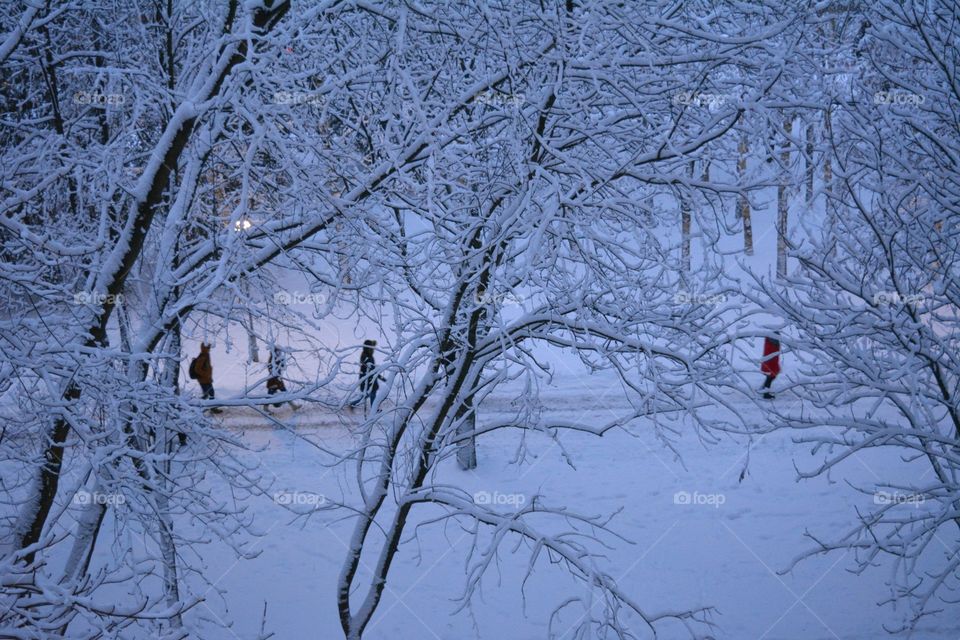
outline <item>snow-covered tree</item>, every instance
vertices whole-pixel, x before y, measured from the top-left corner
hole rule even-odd
[[[773,409],[774,425],[802,430],[801,440],[812,443],[820,463],[800,469],[803,476],[827,474],[859,460],[872,469],[870,450],[897,450],[916,472],[905,478],[892,478],[885,468],[875,468],[875,482],[859,487],[874,498],[870,507],[859,512],[857,526],[844,533],[809,531],[817,553],[854,550],[859,571],[892,558],[891,599],[911,604],[905,624],[912,625],[937,607],[937,598],[949,599],[960,575],[960,374],[958,316],[960,309],[960,196],[957,166],[960,158],[960,83],[956,74],[960,64],[956,43],[957,5],[947,2],[880,2],[863,9],[862,20],[850,21],[857,45],[843,94],[824,97],[831,118],[830,145],[833,184],[827,213],[832,222],[810,230],[811,240],[793,249],[800,267],[779,285],[764,282],[763,306],[780,317],[786,328],[785,346],[798,372],[790,389],[798,400]]]
[[[140,7],[104,2],[70,4],[34,11],[28,4],[4,44],[3,188],[0,194],[4,314],[3,391],[16,405],[17,413],[7,416],[10,438],[3,438],[3,500],[17,509],[4,514],[2,634],[6,636],[38,638],[71,634],[128,637],[130,625],[145,625],[180,638],[180,613],[196,603],[178,595],[179,543],[226,539],[249,523],[241,508],[227,507],[198,484],[211,468],[239,487],[250,484],[249,471],[233,459],[230,439],[203,429],[199,410],[178,395],[180,321],[204,294],[236,279],[230,260],[237,252],[235,234],[214,216],[201,214],[197,193],[212,151],[236,130],[252,138],[228,112],[249,89],[249,66],[265,36],[290,9],[287,1],[246,8],[238,3],[154,3]],[[118,538],[114,554],[92,570],[91,559],[108,511],[114,515],[113,534],[132,529],[144,540],[133,547]],[[118,605],[103,591],[119,581],[131,585],[130,599]],[[187,432],[197,447],[175,463],[176,436]],[[173,518],[187,514],[205,526],[174,531]]]
[[[251,518],[242,500],[268,485],[237,440],[210,425],[202,402],[180,392],[183,343],[240,326],[256,340],[258,323],[309,324],[336,308],[381,326],[380,394],[357,431],[358,448],[337,455],[337,465],[355,465],[358,502],[339,505],[355,525],[336,590],[343,634],[359,639],[375,614],[405,534],[453,520],[476,540],[461,599],[468,603],[507,539],[527,545],[533,559],[557,562],[582,579],[589,593],[557,604],[551,634],[562,638],[567,608],[584,605],[571,633],[624,638],[703,620],[702,611],[649,612],[604,571],[592,544],[612,531],[608,519],[575,513],[551,496],[537,496],[517,511],[503,511],[437,479],[441,463],[455,457],[469,471],[485,434],[508,428],[561,440],[564,429],[598,434],[636,423],[653,429],[669,448],[673,431],[696,424],[705,438],[726,425],[718,411],[730,373],[725,351],[737,309],[722,308],[721,259],[711,248],[727,224],[723,213],[763,186],[800,183],[791,166],[746,167],[755,149],[812,151],[784,117],[829,115],[836,204],[850,232],[796,252],[804,271],[771,290],[774,306],[797,326],[791,348],[839,363],[832,395],[813,382],[799,390],[863,442],[835,442],[853,448],[886,442],[888,422],[844,424],[842,408],[878,395],[930,430],[900,435],[929,460],[940,482],[925,495],[936,497],[941,520],[955,519],[954,435],[934,435],[956,410],[956,367],[950,369],[955,288],[955,93],[946,17],[917,17],[882,3],[871,24],[891,23],[908,39],[891,55],[878,25],[872,28],[873,71],[939,97],[919,110],[838,104],[802,82],[816,51],[818,16],[769,3],[566,0],[545,2],[247,1],[22,3],[0,19],[3,117],[0,121],[0,295],[3,299],[0,392],[15,404],[0,434],[2,521],[0,636],[186,637],[184,613],[200,601],[180,589],[185,573],[199,574],[199,545],[221,539],[248,554]],[[537,392],[554,374],[534,354],[543,345],[577,352],[585,370],[615,370],[633,410],[607,423],[545,420]],[[878,337],[852,340],[849,353],[817,328],[847,320],[850,273],[890,276],[862,293],[928,291],[935,307],[869,305]],[[332,392],[355,353],[311,338],[330,370],[293,388],[288,397],[342,407]],[[280,270],[293,271],[328,301],[296,319],[274,296]],[[855,375],[866,356],[916,369],[911,388],[892,388],[886,378]],[[509,420],[484,415],[484,399],[520,379],[525,387]],[[879,518],[864,531],[886,527],[899,543],[918,528]],[[917,392],[922,371],[946,390],[940,400]],[[257,408],[270,401],[253,393],[224,402]],[[928,75],[910,76],[906,57],[921,59]],[[133,595],[117,606],[108,594],[118,584]],[[781,417],[788,426],[807,426],[805,415]],[[228,501],[211,488],[212,476],[232,495]],[[902,56],[899,76],[884,66]]]
[[[763,38],[798,27],[784,16],[741,31],[733,44],[718,30],[733,23],[741,5],[728,5],[712,16],[706,5],[576,3],[538,8],[507,3],[493,10],[436,5],[431,12],[370,12],[370,19],[397,26],[388,47],[389,73],[382,94],[384,115],[376,143],[377,161],[396,162],[425,129],[431,133],[407,168],[383,181],[363,216],[350,221],[352,276],[360,312],[381,323],[389,341],[378,371],[385,379],[358,448],[342,458],[355,466],[360,504],[346,504],[356,521],[338,586],[341,622],[347,638],[360,638],[375,613],[416,509],[433,522],[455,521],[473,534],[492,531],[492,544],[473,553],[463,600],[468,602],[505,539],[525,540],[534,556],[560,562],[602,596],[603,613],[593,611],[586,596],[558,605],[557,616],[579,603],[586,609],[572,633],[581,638],[600,631],[628,638],[627,611],[640,617],[649,633],[672,620],[687,623],[699,617],[690,613],[653,614],[634,601],[599,567],[582,539],[601,535],[605,522],[573,513],[544,495],[532,500],[523,510],[506,512],[475,502],[470,493],[436,480],[441,463],[456,456],[466,468],[477,459],[472,442],[497,429],[517,429],[557,438],[566,429],[600,434],[638,420],[659,429],[663,439],[693,417],[708,430],[716,421],[698,409],[710,405],[726,365],[714,337],[725,332],[724,318],[693,289],[710,279],[711,260],[703,260],[698,278],[684,276],[676,236],[675,194],[739,193],[734,185],[709,184],[702,167],[691,177],[689,163],[734,130],[747,106],[766,102],[784,65]],[[544,344],[576,351],[587,370],[615,369],[635,409],[607,424],[542,419],[536,391],[552,374],[532,353]],[[484,399],[513,379],[526,382],[514,417],[504,420],[484,419]],[[565,520],[573,528],[558,535],[536,525],[549,514]],[[693,33],[686,27],[687,13],[708,16]],[[735,97],[710,101],[708,95]]]

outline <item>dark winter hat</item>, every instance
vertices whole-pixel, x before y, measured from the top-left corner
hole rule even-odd
[[[377,342],[378,341],[369,339],[364,341],[364,346],[377,346]]]

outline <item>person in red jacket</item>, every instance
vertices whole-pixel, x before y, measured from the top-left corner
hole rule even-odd
[[[779,332],[775,332],[773,336],[766,337],[764,341],[763,354],[760,368],[762,373],[766,375],[764,383],[762,387],[765,391],[763,395],[764,399],[774,399],[774,394],[769,391],[773,381],[779,374],[781,369],[780,364],[780,349]]]

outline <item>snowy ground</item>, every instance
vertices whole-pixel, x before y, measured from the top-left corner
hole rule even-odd
[[[800,552],[812,547],[804,532],[837,536],[855,523],[856,509],[874,507],[872,497],[856,492],[850,484],[921,477],[927,467],[910,468],[893,450],[857,455],[831,477],[798,482],[795,467],[810,469],[817,460],[783,432],[753,440],[747,478],[739,482],[750,442],[724,436],[718,444],[705,445],[691,429],[674,443],[682,458],[678,461],[649,428],[637,423],[601,438],[568,433],[561,440],[575,467],[565,460],[558,445],[543,438],[528,440],[528,456],[517,463],[517,433],[501,431],[481,437],[479,470],[464,473],[448,460],[440,480],[510,504],[541,494],[545,502],[590,514],[617,514],[611,526],[628,541],[606,536],[605,568],[633,598],[652,612],[714,606],[714,637],[734,640],[861,639],[889,637],[884,628],[897,628],[906,610],[876,605],[889,597],[890,566],[885,564],[855,576],[853,556],[840,554],[806,560],[785,576],[780,574]],[[225,544],[202,548],[203,574],[215,587],[201,586],[193,575],[183,581],[206,601],[189,614],[204,640],[249,640],[263,629],[279,640],[341,638],[334,590],[352,523],[323,511],[298,519],[268,495],[252,500],[259,537],[256,559],[237,561]],[[551,610],[569,595],[581,595],[582,586],[556,567],[542,562],[520,590],[530,553],[522,546],[488,574],[472,609],[458,609],[470,537],[450,523],[421,529],[417,540],[408,537],[392,569],[384,600],[364,638],[392,640],[453,639],[543,640]],[[250,409],[229,408],[222,419],[223,428],[239,433],[273,482],[270,495],[318,495],[356,501],[353,465],[329,469],[328,460],[311,442],[339,452],[355,445],[349,426],[359,419],[358,413],[337,415],[308,406],[295,413],[284,407],[277,415],[290,429],[275,428]],[[389,343],[389,330],[351,319],[324,319],[305,341],[288,331],[270,335],[295,353],[290,375],[304,384],[323,377],[330,365],[310,350],[315,339],[332,348],[356,348],[368,336]],[[607,377],[571,375],[543,393],[542,401],[558,417],[606,422],[627,408],[620,385]],[[184,350],[194,356],[200,337],[212,341],[218,399],[262,394],[265,364],[246,361],[244,334],[208,335],[198,329]],[[909,638],[960,639],[960,606],[946,604],[942,612],[927,619]],[[773,215],[756,219],[757,252],[749,266],[761,273],[774,264]],[[739,365],[754,372],[760,343],[745,346]],[[764,425],[762,409],[746,404],[740,410],[750,424]],[[481,422],[509,409],[488,401],[481,409]],[[286,282],[289,292],[302,296],[310,287],[294,278]],[[682,629],[664,629],[661,638],[687,638]],[[417,522],[436,514],[422,508],[413,512]],[[554,360],[561,370],[571,363],[569,355]],[[196,394],[196,384],[183,377],[184,389]],[[337,384],[355,384],[353,371]],[[572,627],[576,618],[569,614],[561,622]],[[686,497],[705,504],[676,504]],[[755,324],[775,319],[757,316]],[[788,359],[785,377],[793,375]]]
[[[754,441],[747,478],[738,483],[748,443],[726,438],[720,444],[704,446],[692,431],[679,438],[680,462],[648,430],[636,427],[600,438],[568,433],[562,440],[576,468],[565,463],[559,446],[545,439],[528,443],[532,455],[516,465],[517,438],[506,431],[484,436],[480,443],[480,468],[475,472],[462,472],[450,460],[441,479],[514,504],[540,493],[545,501],[592,514],[620,512],[612,524],[629,542],[606,536],[605,567],[621,587],[651,611],[715,606],[716,639],[871,639],[885,636],[884,626],[897,626],[901,613],[876,604],[888,596],[889,566],[879,566],[859,576],[851,574],[852,557],[840,554],[808,560],[787,575],[777,575],[808,543],[803,532],[836,533],[851,525],[857,507],[873,502],[846,483],[913,473],[897,457],[853,459],[844,476],[797,482],[794,466],[808,467],[814,460],[783,433]],[[226,547],[205,549],[206,573],[217,588],[205,591],[206,602],[190,614],[205,627],[204,640],[252,639],[260,629],[266,602],[266,629],[279,638],[340,638],[334,587],[351,524],[324,513],[298,520],[267,496],[256,500],[261,555],[254,560],[236,561]],[[456,597],[462,589],[469,538],[456,526],[433,525],[405,544],[391,574],[384,601],[365,639],[458,639],[542,640],[550,610],[567,596],[581,594],[581,586],[556,567],[540,562],[521,593],[521,583],[529,555],[523,546],[485,578],[482,595],[470,610],[457,611]],[[353,439],[341,416],[304,409],[297,413],[281,410],[293,429],[272,429],[246,409],[232,409],[223,418],[223,427],[239,431],[251,446],[263,448],[259,459],[276,478],[273,490],[350,497],[353,467],[330,469],[323,466],[324,457],[308,440],[336,450],[349,447]],[[561,415],[606,420],[625,406],[618,387],[601,378],[589,385],[554,389],[549,405]],[[960,607],[953,605],[933,617],[909,637],[943,639],[960,637]],[[763,421],[761,410],[745,406],[743,410],[750,420]],[[233,630],[216,629],[215,622],[233,619]],[[680,629],[667,629],[661,638],[685,637]],[[702,504],[677,504],[685,495]],[[499,408],[491,404],[484,411],[493,416]],[[572,625],[576,618],[570,613],[562,622]]]

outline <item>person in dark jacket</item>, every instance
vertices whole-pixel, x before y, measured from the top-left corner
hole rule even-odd
[[[273,395],[279,392],[286,392],[286,388],[283,380],[283,376],[286,365],[286,356],[282,349],[276,345],[271,348],[268,364],[268,370],[270,375],[266,383],[268,395]],[[273,407],[280,407],[282,403],[274,403]]]
[[[378,343],[374,340],[364,340],[363,347],[360,358],[360,370],[359,374],[360,380],[361,397],[357,403],[366,401],[367,408],[372,408],[378,392],[379,381],[384,378],[374,373],[376,366],[374,354],[374,349]]]
[[[773,336],[766,337],[764,341],[763,356],[760,367],[761,371],[766,377],[763,386],[764,391],[763,398],[768,399],[774,399],[774,394],[769,391],[773,381],[779,374],[781,370],[780,361],[780,349],[779,332],[775,332]]]
[[[215,393],[213,385],[213,369],[210,354],[210,344],[202,343],[200,349],[200,353],[195,360],[192,365],[193,372],[202,390],[202,400],[215,399]],[[221,409],[214,407],[210,411],[216,413],[220,413]]]

